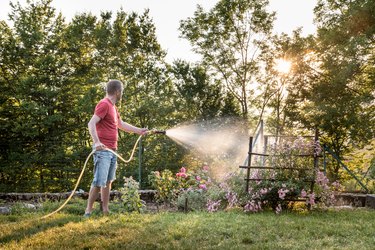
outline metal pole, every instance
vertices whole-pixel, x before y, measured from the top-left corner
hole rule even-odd
[[[142,178],[141,174],[142,170],[142,137],[139,141],[139,148],[138,155],[139,163],[138,174],[139,188],[141,188],[141,182]]]

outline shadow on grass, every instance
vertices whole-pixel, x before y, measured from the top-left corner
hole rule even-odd
[[[295,248],[296,244],[303,246],[314,244],[316,249],[345,247],[352,249],[373,249],[374,242],[373,233],[373,221],[375,213],[371,211],[343,212],[316,212],[305,215],[286,213],[279,215],[272,213],[247,214],[230,212],[206,213],[187,213],[129,214],[113,214],[109,216],[94,216],[84,220],[79,216],[68,214],[58,215],[47,220],[21,221],[7,225],[0,225],[0,232],[6,232],[6,236],[0,237],[0,246],[5,246],[4,242],[8,243],[6,247],[13,249],[21,249],[30,247],[44,249],[186,249],[286,249]]]
[[[12,223],[4,224],[0,226],[3,235],[0,236],[0,244],[5,244],[13,240],[19,241],[25,238],[30,237],[36,234],[47,230],[51,228],[57,227],[61,227],[68,223],[80,221],[80,218],[77,218],[77,216],[69,215],[65,215],[62,217],[53,217],[49,219],[41,219],[41,217],[34,218],[29,220],[16,222]],[[10,228],[11,229],[4,227],[14,227],[14,229]],[[10,230],[10,233],[3,233]],[[24,225],[20,226],[20,224],[21,223]]]
[[[175,236],[171,236],[169,230],[175,226],[176,220],[183,221],[189,218],[182,214],[134,214],[113,214],[109,217],[95,216],[77,225],[71,225],[63,231],[56,232],[55,236],[47,235],[45,239],[49,246],[61,249],[157,249],[166,248],[161,242],[168,242],[165,244],[171,244]],[[173,242],[178,246],[179,242]],[[64,240],[69,237],[69,241]],[[34,246],[38,247],[37,242]]]

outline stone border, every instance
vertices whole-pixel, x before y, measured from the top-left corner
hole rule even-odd
[[[58,201],[66,199],[70,196],[71,192],[66,192],[62,193],[0,193],[0,200],[11,201],[33,201],[35,202],[49,200],[54,201]],[[147,201],[153,201],[156,190],[140,190],[139,193],[142,200]],[[81,191],[77,191],[72,197],[79,197],[83,199],[88,199],[88,192]],[[112,200],[116,197],[121,198],[121,193],[115,190],[110,192],[110,199]],[[97,199],[100,200],[100,197]]]

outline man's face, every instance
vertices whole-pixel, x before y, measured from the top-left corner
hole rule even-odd
[[[123,89],[119,90],[121,91],[117,91],[117,96],[116,97],[117,101],[120,101],[122,98],[123,93]]]

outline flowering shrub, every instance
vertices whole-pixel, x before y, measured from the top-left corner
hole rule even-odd
[[[208,200],[207,203],[207,211],[211,212],[215,212],[218,211],[219,208],[221,203],[221,200],[211,201],[213,200]]]
[[[288,208],[289,200],[295,200],[299,198],[304,198],[311,202],[315,202],[314,194],[307,194],[305,190],[309,190],[314,177],[313,160],[312,154],[320,154],[320,147],[313,142],[307,142],[304,138],[300,137],[295,140],[285,139],[278,144],[268,148],[268,154],[271,155],[262,161],[259,158],[256,165],[262,165],[266,168],[253,170],[251,173],[251,179],[256,179],[259,181],[250,182],[248,199],[243,209],[248,212],[257,212],[269,208],[273,209],[276,213],[280,213],[283,209]],[[301,157],[301,155],[308,155],[309,153],[312,157]]]
[[[296,140],[285,140],[277,146],[271,146],[268,159],[255,158],[252,164],[257,165],[262,164],[262,169],[252,169],[250,177],[253,181],[249,181],[249,191],[245,191],[244,173],[239,172],[228,173],[221,182],[212,181],[208,176],[208,167],[204,166],[196,172],[189,172],[186,168],[182,167],[179,172],[174,175],[169,170],[165,170],[161,173],[155,171],[149,178],[153,187],[158,191],[157,198],[161,201],[171,201],[176,202],[179,208],[184,208],[187,200],[189,210],[196,210],[205,209],[211,213],[223,209],[241,208],[246,212],[257,212],[269,209],[274,210],[277,214],[286,209],[294,209],[293,205],[295,200],[305,200],[304,206],[297,202],[297,211],[302,211],[307,207],[318,207],[334,205],[334,192],[340,188],[338,183],[329,184],[328,179],[322,172],[315,172],[314,168],[313,155],[320,154],[320,148],[317,144],[306,142],[302,137]],[[315,181],[314,190],[311,190],[311,181]],[[310,157],[300,157],[306,155]]]
[[[236,206],[243,207],[244,212],[258,212],[267,209],[273,209],[276,213],[280,213],[284,209],[290,208],[290,200],[306,199],[305,205],[316,206],[318,200],[320,204],[328,206],[333,204],[334,194],[331,192],[335,189],[328,185],[328,180],[321,172],[315,173],[313,167],[313,159],[312,154],[319,154],[321,149],[318,144],[306,142],[303,138],[298,138],[297,140],[280,143],[278,147],[272,146],[269,150],[271,156],[264,160],[259,158],[255,158],[255,165],[263,164],[267,168],[252,170],[250,178],[254,180],[249,182],[249,188],[248,193],[244,192],[244,186],[245,182],[243,180],[244,174],[236,173],[230,173],[219,186],[221,190],[220,204],[228,208]],[[314,181],[314,175],[315,179],[314,191],[311,193],[311,181]],[[302,157],[299,155],[307,155],[308,153],[312,157]],[[220,199],[210,199],[217,202]]]
[[[152,187],[157,191],[156,197],[157,201],[162,202],[168,202],[173,203],[177,201],[181,204],[185,197],[201,195],[207,190],[212,180],[207,176],[208,171],[208,167],[206,165],[196,172],[190,172],[184,167],[181,168],[178,173],[174,174],[169,170],[164,170],[161,172],[156,171],[151,173],[148,177]],[[179,202],[178,200],[178,196],[181,196]]]
[[[153,171],[148,177],[150,183],[153,188],[157,191],[155,195],[155,197],[156,201],[161,202],[172,202],[177,197],[178,183],[173,174],[170,170],[166,169],[168,170],[164,170],[161,172],[157,171]]]
[[[334,205],[335,201],[336,201],[335,197],[335,193],[340,190],[342,189],[341,184],[337,181],[336,181],[331,184],[330,185],[329,180],[327,177],[323,172],[319,171],[317,171],[316,176],[316,181],[314,187],[314,192],[310,195],[309,199],[310,199],[309,203],[312,205],[316,205],[315,204],[319,207],[328,207]],[[319,203],[315,203],[315,199],[319,200]]]
[[[188,173],[185,167],[182,167],[178,173],[176,173],[176,177],[177,187],[177,192],[181,190],[189,188],[189,187],[194,185],[196,181],[195,180],[194,175],[193,177],[191,173]]]

